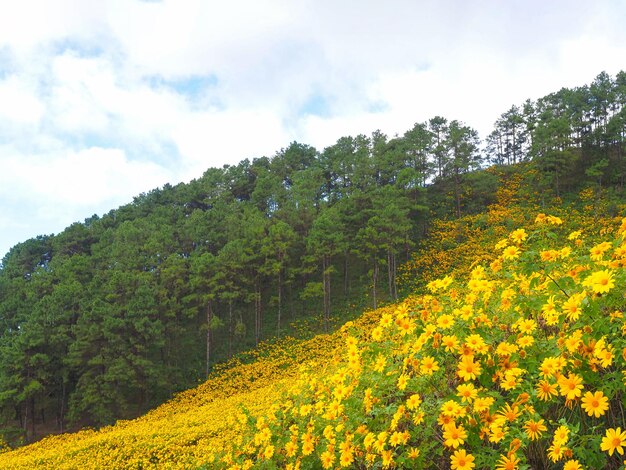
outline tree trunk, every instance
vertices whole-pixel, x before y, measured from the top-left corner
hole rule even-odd
[[[457,218],[461,219],[461,215],[460,192],[460,178],[458,166],[455,170],[454,185],[455,196],[456,210],[456,214]]]
[[[59,416],[59,421],[58,426],[61,433],[65,432],[64,425],[65,406],[66,394],[66,385],[65,380],[63,380],[62,387],[62,392],[60,405]]]
[[[617,157],[619,172],[619,176],[618,181],[619,189],[622,190],[624,185],[624,170],[623,166],[622,149],[623,142],[619,141],[618,143],[617,141]]]
[[[558,169],[555,173],[556,191],[556,197],[559,198],[560,196],[560,187],[559,178],[559,174]]]
[[[322,259],[323,275],[323,298],[324,325],[324,329],[327,333],[329,329],[330,305],[330,255],[323,255]]]
[[[27,404],[23,402],[22,406],[23,410],[24,411],[20,413],[20,416],[23,416],[23,420],[21,422],[21,426],[24,431],[24,434],[27,435],[28,427],[29,412],[29,408]]]
[[[377,309],[377,289],[378,269],[379,271],[378,262],[376,261],[374,262],[373,277],[373,305],[374,309]]]
[[[389,263],[391,267],[390,270],[390,286],[392,299],[397,302],[398,296],[397,292],[396,273],[396,255],[390,249],[389,256]]]
[[[207,306],[207,320],[206,343],[206,363],[205,374],[208,379],[210,368],[210,362],[211,340],[211,327],[213,314],[212,307],[212,303],[209,299]]]
[[[36,420],[35,401],[34,396],[30,398],[31,430],[31,440],[35,441],[35,436],[36,426],[35,428]]]
[[[282,258],[281,260],[281,266],[278,272],[278,305],[277,328],[277,336],[280,336],[281,321],[282,307]]]
[[[347,250],[344,256],[344,284],[343,288],[344,292],[344,297],[348,298],[349,292],[349,281],[348,260],[348,253]]]
[[[261,338],[261,291],[260,280],[258,275],[255,282],[255,343],[257,347],[260,342]]]
[[[392,263],[392,256],[391,249],[388,248],[387,252],[387,256],[388,286],[389,295],[390,299],[394,300],[393,285],[392,272],[393,268]]]
[[[231,358],[233,354],[233,305],[232,307],[233,302],[232,299],[229,299],[229,327],[228,350],[228,354],[229,358]]]

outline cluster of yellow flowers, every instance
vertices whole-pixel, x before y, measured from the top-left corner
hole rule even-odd
[[[531,218],[508,205],[515,192],[509,184],[487,215],[487,229],[478,231],[482,216],[472,216],[456,222],[441,222],[435,234],[442,235],[416,266],[438,265],[436,278],[424,270],[428,293],[365,314],[333,334],[319,336],[307,341],[283,340],[258,351],[254,363],[229,363],[202,386],[181,394],[142,418],[102,429],[50,437],[32,445],[0,454],[0,468],[232,468],[432,468],[473,469],[560,468],[571,470],[586,468],[623,468],[626,443],[624,404],[626,381],[626,327],[624,289],[626,278],[626,220],[610,221],[540,214]],[[462,238],[466,240],[446,253],[440,247]]]
[[[195,468],[205,465],[212,467],[213,456],[240,437],[235,427],[243,402],[256,414],[266,413],[280,399],[283,389],[295,378],[302,363],[314,361],[331,362],[341,335],[337,334],[318,336],[306,341],[286,339],[267,345],[251,354],[252,363],[244,364],[235,361],[225,365],[206,382],[194,389],[178,394],[175,398],[142,417],[97,430],[84,430],[77,433],[50,436],[36,443],[5,452],[0,448],[0,469],[128,469]],[[366,314],[360,321],[364,325],[371,321]]]
[[[626,281],[626,218],[611,239],[595,243],[593,234],[579,230],[566,232],[562,218],[540,213],[530,229],[518,228],[495,244],[496,256],[488,265],[476,265],[464,281],[449,275],[427,283],[430,295],[409,298],[402,303],[379,311],[379,320],[368,330],[348,323],[342,328],[344,343],[342,358],[320,369],[303,367],[289,391],[262,417],[246,411],[239,423],[240,439],[221,454],[215,464],[235,470],[259,465],[265,468],[423,468],[449,466],[453,469],[489,468],[504,469],[528,468],[617,468],[624,464],[615,456],[623,454],[626,441],[622,401],[626,372],[626,328],[623,290],[616,288]],[[552,250],[556,256],[543,255]]]

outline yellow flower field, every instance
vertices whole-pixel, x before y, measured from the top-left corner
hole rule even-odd
[[[240,438],[222,453],[215,465],[226,468],[454,468],[621,468],[625,441],[623,401],[626,350],[623,285],[626,278],[626,219],[592,232],[568,230],[559,216],[539,214],[528,227],[515,229],[496,243],[494,259],[490,263],[476,264],[467,277],[442,277],[429,282],[430,295],[410,298],[386,312],[370,330],[348,323],[344,328],[343,362],[302,371],[292,388],[261,417],[248,410],[240,420]],[[542,254],[548,250],[558,254],[548,257]]]
[[[498,201],[488,213],[434,226],[431,243],[422,250],[422,256],[405,267],[405,282],[420,274],[425,293],[365,314],[333,334],[319,336],[307,341],[283,340],[257,351],[257,360],[249,364],[229,364],[198,388],[185,392],[141,418],[102,429],[49,437],[35,444],[0,454],[0,468],[293,468],[498,468],[624,468],[625,427],[626,335],[624,288],[626,281],[626,219],[595,217],[590,211],[553,213],[518,208],[514,183],[501,190]],[[425,271],[427,266],[437,266],[438,275]],[[448,252],[440,247],[454,245]]]

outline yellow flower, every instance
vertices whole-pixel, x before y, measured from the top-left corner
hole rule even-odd
[[[314,449],[314,445],[312,441],[310,440],[308,440],[304,442],[302,446],[302,454],[306,456],[306,455],[310,455],[313,451]]]
[[[372,432],[368,432],[368,433],[365,437],[363,443],[363,445],[366,450],[369,450],[375,442],[376,438],[375,434]]]
[[[340,456],[340,465],[343,467],[347,467],[351,465],[354,461],[354,455],[352,450],[351,449],[346,451],[346,450],[342,451],[342,452]]]
[[[393,447],[397,447],[399,445],[403,442],[403,433],[396,431],[394,432],[393,432],[389,439],[389,445]]]
[[[557,371],[560,371],[559,366],[559,359],[554,357],[546,357],[542,362],[540,367],[540,371],[541,375],[545,378],[555,376]]]
[[[520,460],[514,453],[509,456],[502,455],[498,461],[496,466],[496,470],[517,470],[519,467]]]
[[[393,465],[393,451],[391,450],[385,450],[381,452],[382,462],[382,464],[383,468],[387,468]]]
[[[611,457],[616,450],[622,456],[624,453],[623,447],[626,445],[626,431],[622,431],[620,427],[615,428],[610,428],[606,430],[606,434],[603,438],[601,444],[601,450],[607,451]]]
[[[604,396],[603,391],[596,391],[595,393],[587,392],[585,394],[581,401],[582,401],[581,406],[586,412],[589,416],[594,416],[597,418],[605,414],[608,409],[608,397]]]
[[[407,335],[413,333],[416,327],[415,321],[407,317],[402,317],[404,318],[399,319],[397,323],[399,332],[403,335]]]
[[[569,297],[562,305],[562,309],[565,314],[570,321],[575,321],[579,318],[582,311],[581,305],[586,295],[585,291],[581,293],[574,294]]]
[[[444,445],[448,447],[456,448],[464,443],[467,436],[467,432],[461,424],[458,428],[455,423],[451,423],[445,427],[443,433]]]
[[[289,441],[285,446],[285,450],[287,457],[292,457],[296,454],[298,447],[297,443],[293,442],[294,441]]]
[[[520,249],[518,247],[514,246],[508,246],[503,250],[502,254],[502,258],[506,260],[512,260],[518,258],[520,253]]]
[[[382,328],[386,328],[392,324],[393,320],[392,316],[388,313],[384,313],[381,317],[379,324]]]
[[[403,390],[405,389],[408,382],[409,378],[406,374],[402,374],[398,379],[397,384],[397,386],[399,390]]]
[[[417,394],[412,394],[407,401],[406,406],[409,410],[414,410],[418,408],[422,402],[421,397]]]
[[[514,389],[521,383],[521,379],[511,371],[507,370],[505,373],[504,378],[500,381],[500,385],[502,389],[508,391]]]
[[[320,458],[322,465],[324,469],[328,469],[332,468],[335,460],[335,454],[327,450],[327,451],[323,452]]]
[[[564,465],[563,470],[583,470],[583,468],[581,464],[580,464],[578,460],[568,460]]]
[[[441,343],[444,347],[446,352],[452,352],[456,350],[458,348],[459,344],[459,340],[453,335],[444,335],[441,339]]]
[[[595,272],[590,275],[583,281],[583,285],[592,289],[594,293],[599,294],[607,293],[615,286],[615,282],[613,276],[613,271],[608,269]]]
[[[383,354],[379,354],[377,357],[373,367],[374,371],[382,373],[385,368],[386,364],[386,358]]]
[[[524,429],[526,434],[531,440],[538,440],[547,429],[544,423],[544,419],[541,419],[537,421],[531,420],[527,421],[524,425]]]
[[[612,346],[605,347],[603,342],[601,347],[599,340],[594,350],[594,357],[600,361],[601,366],[605,368],[611,365],[614,357],[612,350]]]
[[[471,469],[475,467],[474,460],[474,456],[466,453],[465,449],[459,449],[450,457],[451,467],[452,470],[462,470]]]
[[[266,446],[266,447],[263,454],[264,459],[269,460],[274,454],[274,450],[275,450],[274,446],[270,444],[271,445]]]
[[[299,409],[299,412],[300,416],[306,416],[311,413],[312,409],[312,405],[308,404],[304,404],[306,405],[302,405]]]
[[[559,377],[558,382],[560,389],[560,394],[566,397],[567,400],[572,400],[576,398],[581,396],[583,388],[582,382],[582,378],[576,374],[569,373],[567,377],[563,375]]]
[[[442,314],[437,320],[437,326],[442,329],[446,329],[450,328],[454,325],[455,321],[453,316],[448,314]]]
[[[383,331],[382,327],[378,326],[373,329],[371,333],[372,340],[377,342],[381,340],[382,339]]]
[[[373,445],[374,449],[378,452],[382,452],[384,449],[386,445],[387,433],[383,431],[378,434],[375,441]]]
[[[441,287],[442,289],[446,289],[451,285],[453,281],[453,277],[448,275],[441,279]]]
[[[565,339],[565,345],[567,349],[571,354],[577,351],[579,346],[582,342],[582,330],[576,330],[570,335]]]
[[[464,356],[459,364],[457,373],[459,377],[465,381],[476,379],[480,375],[481,371],[481,367],[478,362],[474,362],[474,358],[470,355],[471,356]]]
[[[528,335],[524,335],[524,336],[519,337],[517,341],[517,345],[522,349],[524,349],[533,345],[535,340],[532,336]]]
[[[422,360],[420,367],[420,372],[425,375],[432,375],[435,371],[439,370],[439,366],[437,361],[431,356],[425,356]]]
[[[420,451],[419,449],[415,447],[411,447],[409,450],[408,457],[411,459],[415,459],[420,456]]]
[[[553,443],[555,444],[562,445],[566,444],[569,437],[569,435],[570,431],[568,427],[564,425],[561,425],[555,430],[553,438]]]
[[[526,231],[522,228],[515,230],[509,235],[509,237],[513,242],[517,244],[521,244],[524,240],[526,240],[528,235],[527,235]]]
[[[590,249],[590,258],[595,261],[600,261],[607,250],[611,248],[611,244],[607,242],[603,242],[594,246]]]
[[[496,349],[496,354],[499,356],[509,356],[514,353],[518,351],[519,347],[517,345],[509,343],[505,341],[498,344],[498,345]]]
[[[579,238],[580,238],[582,232],[580,231],[572,231],[568,236],[568,240],[575,240]]]
[[[449,400],[441,406],[441,413],[445,416],[453,417],[458,417],[463,416],[465,412],[465,408],[455,401],[453,400]]]
[[[473,405],[474,411],[478,412],[478,413],[489,410],[491,406],[495,401],[496,400],[492,397],[477,397],[474,401]]]
[[[501,249],[506,247],[508,243],[508,239],[500,239],[502,240],[498,241],[494,247],[497,250]]]
[[[553,443],[548,449],[548,456],[552,462],[556,462],[562,459],[567,448],[559,444],[555,443]]]
[[[488,349],[484,340],[479,334],[471,334],[465,338],[465,345],[472,349],[472,350],[480,353],[484,353]]]
[[[520,413],[519,407],[516,405],[511,406],[508,402],[502,409],[497,412],[494,422],[501,426],[503,426],[506,422],[511,423],[515,421],[519,417]]]
[[[540,252],[540,256],[542,262],[543,261],[547,262],[556,261],[559,257],[559,251],[555,250],[547,250]]]
[[[518,330],[520,333],[529,334],[533,332],[537,327],[537,323],[532,319],[522,319],[517,321],[514,325]]]
[[[489,441],[495,443],[497,443],[501,441],[506,435],[506,430],[499,424],[495,422],[491,424],[490,429]]]
[[[477,396],[477,391],[473,384],[469,383],[467,384],[461,384],[457,386],[457,396],[461,397],[462,402],[466,402],[471,403]]]

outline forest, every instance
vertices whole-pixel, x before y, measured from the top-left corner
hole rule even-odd
[[[488,168],[513,172],[526,167],[526,190],[550,202],[566,199],[584,187],[623,195],[626,166],[626,72],[613,77],[601,72],[592,83],[514,105],[500,116],[484,143],[470,124],[438,116],[416,124],[402,135],[388,136],[381,132],[343,137],[322,151],[295,141],[269,157],[248,158],[235,165],[209,169],[196,180],[153,190],[108,213],[77,222],[55,235],[42,235],[14,246],[2,261],[0,272],[0,432],[6,441],[33,440],[46,433],[87,426],[101,426],[138,415],[206,379],[214,365],[276,337],[329,331],[349,319],[350,312],[385,305],[418,288],[401,280],[402,266],[418,256],[434,220],[456,219],[479,212],[494,201],[500,182]]]

